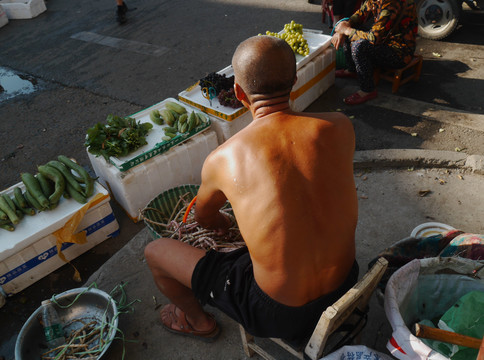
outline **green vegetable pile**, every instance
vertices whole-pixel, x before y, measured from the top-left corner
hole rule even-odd
[[[84,168],[76,162],[64,155],[59,155],[57,160],[52,160],[47,163],[37,167],[38,171],[36,175],[26,172],[21,173],[21,179],[26,191],[23,191],[20,186],[15,186],[11,194],[4,192],[0,195],[0,229],[14,231],[16,226],[25,215],[33,216],[38,212],[51,210],[56,208],[62,196],[66,199],[73,199],[82,204],[87,203],[87,199],[93,195],[94,191],[94,180]]]
[[[98,123],[87,130],[87,136],[85,144],[89,152],[97,156],[102,156],[107,160],[111,157],[123,157],[136,150],[140,147],[147,144],[146,136],[153,126],[151,123],[141,123],[135,119],[130,117],[121,117],[113,115],[108,115],[106,124]]]

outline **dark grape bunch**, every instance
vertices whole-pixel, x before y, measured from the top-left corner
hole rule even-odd
[[[233,87],[228,90],[221,90],[218,96],[219,103],[223,106],[227,106],[233,108],[238,108],[243,106],[243,104],[236,98],[235,93]]]
[[[210,73],[199,81],[200,88],[211,87],[215,88],[217,95],[223,90],[228,90],[233,87],[234,83],[234,76],[227,77],[225,74],[220,74],[214,72]]]

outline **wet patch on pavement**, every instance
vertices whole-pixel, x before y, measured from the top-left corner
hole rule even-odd
[[[0,103],[4,101],[20,95],[24,95],[32,93],[36,91],[39,87],[39,80],[31,75],[25,74],[20,73],[10,69],[4,67],[0,67]]]

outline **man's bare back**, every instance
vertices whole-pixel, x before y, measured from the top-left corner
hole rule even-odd
[[[238,225],[250,252],[256,281],[260,288],[276,301],[291,306],[300,306],[334,290],[345,280],[355,259],[354,235],[357,219],[357,203],[352,164],[354,137],[352,125],[346,116],[338,113],[314,114],[296,114],[287,109],[256,119],[252,123],[213,152],[204,164],[204,175],[209,174],[209,185],[203,181],[198,197],[201,204],[219,190],[228,198],[234,210]],[[205,209],[196,208],[199,213]]]
[[[237,47],[232,60],[235,76],[234,90],[237,97],[252,114],[253,122],[223,144],[208,156],[202,168],[202,182],[196,198],[195,219],[205,228],[225,232],[231,224],[231,220],[219,211],[228,199],[231,203],[242,235],[248,246],[229,253],[223,253],[213,250],[207,252],[176,240],[165,238],[157,239],[146,246],[145,255],[156,285],[171,302],[161,309],[162,324],[172,332],[214,340],[220,331],[214,318],[202,308],[207,303],[218,308],[241,324],[247,331],[256,336],[290,339],[303,339],[311,333],[324,307],[334,302],[357,281],[358,267],[355,261],[355,245],[354,236],[357,220],[357,203],[353,172],[354,133],[351,122],[345,115],[338,113],[313,114],[292,112],[289,105],[290,93],[296,79],[296,63],[293,51],[285,41],[269,36],[257,36],[246,40]]]

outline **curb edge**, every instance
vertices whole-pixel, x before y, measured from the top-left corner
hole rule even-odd
[[[407,149],[383,149],[379,150],[371,150],[355,151],[353,163],[354,169],[375,168],[387,168],[418,167],[427,168],[432,167],[468,169],[474,173],[484,175],[484,156],[480,155],[469,155],[465,153],[451,151],[435,150]]]

